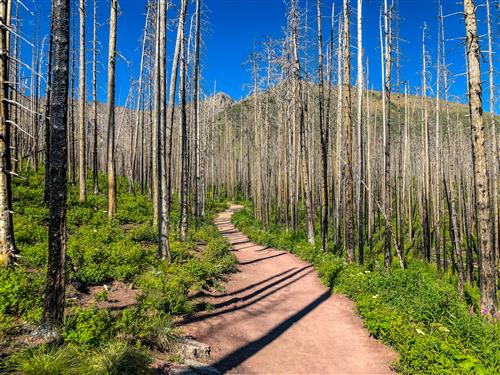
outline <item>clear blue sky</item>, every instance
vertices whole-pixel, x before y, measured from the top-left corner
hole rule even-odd
[[[279,38],[283,36],[287,3],[283,0],[204,0],[204,37],[205,44],[202,56],[203,62],[203,88],[210,93],[216,80],[218,91],[224,91],[237,100],[248,94],[250,77],[246,67],[242,65],[254,48],[267,37]],[[420,86],[421,77],[421,40],[424,21],[428,24],[427,48],[431,57],[429,79],[434,85],[437,42],[437,0],[399,0],[401,51],[401,79],[409,82],[412,87]],[[139,72],[141,40],[145,16],[145,0],[119,0],[121,10],[118,27],[118,51],[130,64],[119,58],[117,68],[117,99],[119,103],[124,103],[129,87],[131,76],[137,79]],[[465,99],[465,67],[463,37],[465,33],[461,14],[445,18],[447,58],[453,77],[452,93],[461,96],[461,100]],[[379,13],[382,0],[364,0],[364,41],[365,55],[369,60],[370,86],[380,90]],[[99,99],[104,101],[106,96],[106,71],[109,0],[98,0],[98,20],[102,25],[99,30],[99,37],[102,44],[102,52],[100,56]],[[36,11],[36,19],[40,20],[41,36],[48,32],[50,1],[29,0],[26,4]],[[303,12],[308,7],[311,40],[315,39],[316,27],[316,0],[300,0],[299,4]],[[325,41],[330,33],[331,0],[322,0]],[[92,0],[87,0],[88,27],[88,59],[90,60],[92,29]],[[457,1],[442,0],[445,15],[462,11],[462,5]],[[478,7],[478,19],[482,36],[486,33],[486,7]],[[25,26],[24,35],[31,40],[33,17],[22,11]],[[171,32],[168,38],[167,53],[172,54],[175,34]],[[485,91],[487,90],[487,55],[482,65]],[[343,0],[335,0],[335,13],[339,14]],[[171,9],[168,14],[170,21],[177,13],[177,9]],[[499,58],[495,57],[494,61],[496,72],[500,71]],[[493,13],[495,17],[493,27],[498,30],[498,14]],[[32,52],[26,43],[23,51],[27,56]],[[355,46],[356,29],[354,24],[352,46]],[[194,11],[194,3],[189,3],[190,16]],[[312,44],[310,51],[316,55],[316,47]],[[484,103],[487,109],[488,96],[485,92]],[[486,37],[481,48],[487,50]],[[351,0],[352,7],[356,8],[356,1]],[[499,112],[498,100],[495,111]],[[495,79],[498,87],[498,72]],[[357,51],[353,48],[353,59]],[[174,6],[180,1],[173,0]]]

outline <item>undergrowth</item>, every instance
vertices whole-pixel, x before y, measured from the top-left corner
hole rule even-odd
[[[65,323],[61,331],[62,341],[55,345],[26,348],[20,344],[22,335],[28,335],[40,322],[42,311],[48,247],[47,231],[48,211],[43,200],[43,172],[29,173],[25,179],[16,180],[13,187],[14,223],[16,242],[20,255],[18,266],[0,270],[0,373],[33,374],[148,374],[152,353],[173,351],[181,333],[175,325],[176,316],[184,316],[194,311],[197,303],[192,296],[201,289],[216,286],[236,263],[228,244],[213,225],[213,215],[227,207],[223,201],[208,201],[205,218],[196,230],[191,219],[187,242],[180,243],[173,229],[171,238],[172,264],[157,259],[157,230],[152,221],[152,204],[146,196],[130,194],[125,182],[119,178],[117,214],[113,222],[108,221],[106,195],[89,194],[86,203],[79,203],[77,187],[70,186],[68,201],[68,283],[77,282],[88,287],[118,281],[124,282],[141,290],[136,305],[120,310],[98,309],[97,302],[108,299],[106,292],[95,295],[96,305],[89,307],[77,306],[68,298]],[[171,227],[176,228],[178,224],[178,202],[174,199]],[[73,296],[75,291],[68,287],[68,296]],[[200,251],[199,244],[204,244],[204,250]]]
[[[394,364],[397,371],[406,374],[500,374],[500,324],[489,323],[482,317],[474,312],[474,305],[477,300],[477,292],[473,287],[468,288],[468,304],[458,293],[454,284],[446,277],[440,278],[434,268],[418,260],[410,260],[405,270],[400,269],[395,262],[390,272],[384,272],[378,258],[368,259],[366,267],[347,265],[343,257],[332,253],[323,253],[319,244],[313,246],[307,242],[303,233],[293,234],[275,227],[266,230],[262,224],[254,218],[250,209],[246,208],[233,215],[233,223],[253,241],[262,245],[288,250],[314,266],[325,285],[345,294],[355,302],[358,312],[370,334],[393,347],[400,355],[398,362]]]

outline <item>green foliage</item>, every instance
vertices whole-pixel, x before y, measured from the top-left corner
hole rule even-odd
[[[119,375],[128,374],[133,375],[150,374],[149,364],[151,363],[151,357],[142,349],[129,346],[126,342],[113,341],[94,351],[78,351],[72,347],[64,346],[60,347],[43,345],[36,348],[19,352],[7,359],[0,367],[1,373],[23,375]]]
[[[81,371],[81,375],[138,375],[150,373],[149,366],[151,359],[149,355],[142,349],[130,346],[126,343],[118,341],[108,343],[104,346],[88,359],[85,369]]]
[[[172,263],[162,262],[156,256],[157,229],[152,220],[152,205],[147,196],[130,194],[123,179],[118,179],[118,209],[115,221],[108,221],[106,196],[89,194],[85,203],[79,203],[77,186],[69,186],[67,218],[68,232],[68,277],[90,285],[98,285],[115,280],[134,283],[142,289],[136,305],[119,311],[68,305],[69,312],[61,332],[63,347],[43,346],[36,350],[21,350],[7,358],[5,371],[22,374],[145,374],[150,360],[143,349],[169,351],[174,347],[179,335],[171,316],[189,314],[194,310],[193,292],[213,285],[234,268],[235,260],[229,246],[212,223],[214,210],[226,208],[226,203],[219,201],[209,202],[205,217],[194,230],[194,219],[188,233],[188,241],[179,243],[174,230],[170,239]],[[19,268],[0,269],[0,340],[5,341],[2,350],[7,348],[16,336],[28,328],[27,323],[34,325],[39,323],[42,311],[48,246],[47,224],[48,211],[43,200],[43,170],[36,174],[31,171],[26,179],[14,180],[14,215],[16,242],[20,251]],[[174,198],[171,222],[172,229],[177,226],[179,214],[178,203]],[[95,296],[96,301],[107,300],[107,293],[103,291]]]
[[[82,227],[69,239],[68,248],[68,253],[70,260],[71,269],[74,273],[72,276],[84,282],[92,284],[99,284],[113,279],[123,281],[129,281],[150,263],[151,251],[146,250],[125,236],[121,228],[114,224],[107,223],[95,228],[91,227]]]
[[[0,318],[9,315],[23,315],[29,322],[37,321],[41,316],[43,290],[44,290],[44,274],[29,273],[20,268],[8,269],[0,268]]]
[[[478,293],[476,288],[466,286],[465,299],[460,297],[454,283],[445,278],[440,278],[434,268],[419,261],[409,262],[407,269],[401,270],[396,265],[388,272],[384,272],[375,258],[362,268],[352,265],[347,266],[343,259],[331,253],[324,254],[318,247],[308,244],[303,233],[292,235],[277,228],[272,228],[268,231],[264,230],[261,223],[256,220],[248,208],[234,214],[233,223],[254,241],[261,244],[286,249],[314,265],[323,283],[348,296],[355,302],[359,313],[370,333],[375,337],[394,347],[400,354],[397,371],[407,374],[487,374],[500,373],[500,324],[492,324],[487,322],[480,316],[471,312],[470,306],[477,308]]]
[[[148,222],[149,223],[144,223],[131,230],[129,233],[129,237],[136,242],[141,242],[156,243],[158,240],[158,232],[157,228],[153,224]]]
[[[119,337],[129,342],[146,346],[161,351],[167,351],[174,347],[179,338],[179,330],[175,328],[170,315],[152,310],[130,309],[126,309],[114,325]]]
[[[106,341],[110,338],[110,329],[112,325],[112,317],[108,311],[95,308],[89,309],[75,309],[66,319],[63,331],[61,335],[66,343],[79,347],[88,348],[94,347]]]
[[[79,361],[76,352],[70,348],[64,347],[52,347],[44,345],[39,347],[20,352],[8,358],[5,364],[0,368],[3,372],[21,375],[75,375],[79,374]]]

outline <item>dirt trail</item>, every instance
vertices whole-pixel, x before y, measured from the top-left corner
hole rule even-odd
[[[229,210],[219,215],[215,222],[218,228],[229,241],[239,262],[238,273],[232,275],[227,283],[225,292],[217,295],[207,296],[206,300],[215,306],[213,310],[197,316],[185,326],[186,331],[198,340],[211,345],[213,357],[212,365],[221,371],[239,374],[392,374],[390,363],[398,357],[393,351],[370,337],[356,313],[352,302],[344,296],[332,293],[321,284],[314,270],[311,266],[288,253],[255,245],[231,224],[231,215],[239,206],[232,206]]]

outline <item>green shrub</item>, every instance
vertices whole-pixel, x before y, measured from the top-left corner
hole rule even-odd
[[[0,318],[4,315],[21,315],[27,320],[32,322],[36,321],[41,317],[42,307],[42,299],[44,288],[44,274],[29,273],[24,270],[19,268],[5,269],[0,270]]]
[[[157,227],[149,223],[143,223],[129,232],[129,235],[132,240],[138,242],[145,242],[156,243],[158,240],[158,232]]]
[[[48,252],[48,238],[47,240],[30,245],[26,245],[20,244],[18,246],[20,253],[21,257],[19,258],[21,264],[32,267],[40,267],[44,266],[47,262]]]
[[[89,348],[94,347],[108,340],[111,336],[112,319],[108,311],[94,308],[88,309],[83,309],[79,308],[74,310],[71,315],[67,316],[62,334],[61,334],[65,342],[78,347]]]

